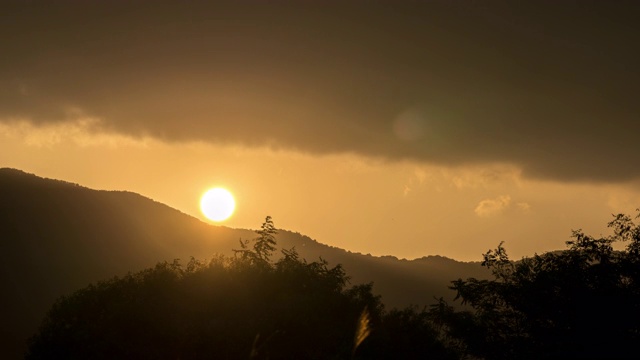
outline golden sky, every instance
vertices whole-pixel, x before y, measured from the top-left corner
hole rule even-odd
[[[398,2],[146,2],[34,2],[5,2],[0,10],[3,54],[0,58],[0,165],[97,188],[134,191],[203,219],[198,208],[199,197],[208,187],[223,186],[235,193],[238,210],[224,225],[254,229],[270,214],[278,227],[300,232],[324,243],[357,252],[412,258],[435,254],[471,261],[503,240],[513,257],[561,248],[574,228],[597,234],[604,233],[611,213],[633,213],[640,204],[640,120],[638,56],[640,5],[636,2],[534,2],[527,4],[464,1]]]

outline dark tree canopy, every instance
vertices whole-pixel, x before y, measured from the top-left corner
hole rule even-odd
[[[192,259],[184,266],[178,261],[160,263],[154,268],[91,285],[57,301],[44,320],[39,331],[30,341],[27,359],[414,359],[562,359],[585,358],[637,358],[640,338],[640,227],[627,215],[618,215],[609,223],[614,235],[596,238],[575,230],[567,249],[512,261],[501,244],[485,254],[483,264],[493,272],[493,280],[461,279],[451,282],[458,298],[467,310],[459,311],[441,299],[428,307],[385,310],[379,296],[374,295],[372,283],[349,286],[349,278],[340,264],[332,267],[324,260],[309,262],[300,258],[295,249],[287,250],[274,262],[271,257],[276,245],[276,228],[268,216],[254,242],[244,241],[234,257],[219,256],[205,263]]]
[[[428,321],[394,313],[386,314],[380,298],[372,293],[372,284],[348,285],[348,276],[340,265],[330,267],[325,260],[310,262],[300,259],[295,249],[283,250],[280,259],[273,263],[269,256],[275,249],[275,227],[268,216],[252,248],[245,246],[233,257],[219,256],[205,263],[192,258],[185,266],[178,261],[160,263],[150,269],[91,285],[57,301],[44,320],[39,331],[30,341],[27,359],[323,359],[390,358],[395,351],[395,341],[409,331],[399,332],[405,324],[420,330],[411,346],[403,346],[409,358],[455,358],[433,338],[422,342],[419,334],[432,334]],[[366,334],[357,341],[357,333]]]
[[[474,313],[450,313],[446,316],[450,329],[449,333],[463,340],[469,353],[482,358],[491,359],[599,358],[637,358],[640,354],[636,347],[640,339],[640,226],[635,225],[630,217],[620,214],[609,223],[614,235],[597,238],[585,234],[580,230],[573,232],[573,240],[567,242],[568,250],[537,255],[514,262],[509,259],[502,245],[484,255],[483,265],[492,269],[494,280],[466,279],[453,282],[453,286],[462,302],[473,307]],[[614,250],[614,244],[620,245],[620,250]]]

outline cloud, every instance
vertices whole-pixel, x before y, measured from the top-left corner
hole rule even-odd
[[[48,148],[59,145],[63,143],[72,143],[80,147],[99,146],[104,146],[112,148],[123,146],[147,147],[149,139],[136,139],[118,134],[110,134],[99,130],[99,122],[95,119],[86,118],[77,121],[73,121],[51,124],[45,124],[37,126],[25,121],[13,121],[5,124],[0,121],[0,136],[14,139],[18,139],[28,146],[39,148]]]
[[[507,195],[502,195],[492,199],[486,199],[479,202],[474,211],[479,217],[489,217],[497,215],[501,213],[510,206],[511,201],[511,197]]]
[[[498,184],[508,185],[515,184],[519,184],[521,176],[521,171],[513,166],[507,166],[496,164],[487,164],[481,167],[475,166],[471,166],[443,171],[446,176],[450,178],[454,186],[458,189],[469,189],[486,188]]]
[[[198,141],[246,146],[284,148],[312,154],[352,153],[392,161],[408,160],[449,166],[503,163],[521,169],[524,177],[569,181],[619,182],[640,178],[640,153],[638,142],[640,104],[634,95],[640,92],[639,55],[634,50],[640,25],[622,2],[594,2],[574,7],[571,3],[503,5],[448,2],[394,3],[394,12],[381,2],[368,4],[334,2],[290,4],[276,7],[260,2],[141,2],[135,6],[113,2],[59,2],[43,6],[22,2],[5,6],[3,54],[0,64],[0,121],[27,119],[35,125],[62,123],[74,119],[67,109],[76,108],[81,115],[100,119],[102,131],[140,138],[147,136],[173,142]]]
[[[524,202],[520,202],[516,204],[516,205],[521,211],[526,212],[530,211],[531,207],[532,206],[528,203]]]
[[[418,166],[415,166],[411,174],[408,178],[403,188],[403,194],[405,197],[408,196],[411,191],[418,187],[424,186],[427,179],[431,179],[432,175],[428,172],[426,168]]]
[[[414,174],[417,182],[419,183],[417,184],[423,184],[427,179],[429,175],[427,171],[421,168],[415,168],[414,170]]]

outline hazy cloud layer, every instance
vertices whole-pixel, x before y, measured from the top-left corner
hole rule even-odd
[[[640,3],[633,1],[544,1],[504,4],[496,2],[361,2],[294,5],[259,2],[160,2],[32,2],[4,2],[0,7],[0,119],[27,119],[37,124],[87,117],[101,119],[101,130],[137,136],[151,136],[171,141],[198,140],[254,146],[269,145],[320,154],[346,152],[391,159],[411,159],[440,164],[506,163],[521,167],[524,176],[558,180],[621,181],[640,177],[640,120],[639,29]]]

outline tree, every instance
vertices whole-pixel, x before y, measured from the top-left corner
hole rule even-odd
[[[300,259],[295,249],[283,251],[284,256],[274,263],[269,257],[276,246],[274,236],[276,229],[268,216],[252,249],[235,257],[218,256],[208,262],[192,259],[185,267],[178,261],[160,263],[152,268],[94,284],[58,300],[49,311],[38,332],[30,341],[27,359],[210,359],[214,358],[229,359],[338,359],[351,357],[358,321],[364,307],[370,311],[373,326],[377,326],[383,309],[379,296],[373,296],[371,284],[347,288],[348,277],[340,264],[332,267],[324,260],[310,262]]]
[[[254,231],[260,236],[253,239],[253,250],[248,249],[250,240],[240,240],[241,249],[237,250],[235,248],[233,253],[240,254],[241,258],[253,262],[264,263],[268,262],[275,248],[276,243],[275,236],[277,234],[277,230],[274,225],[271,216],[267,216],[264,223],[261,225],[261,229]]]
[[[349,285],[349,277],[341,265],[330,266],[325,259],[310,262],[300,258],[295,249],[282,250],[283,256],[276,261],[270,260],[276,244],[274,223],[268,216],[250,250],[247,241],[234,257],[217,256],[208,262],[192,259],[184,266],[177,260],[159,263],[155,267],[97,283],[57,300],[44,319],[38,332],[30,340],[27,359],[231,359],[388,359],[393,358],[416,359],[457,359],[459,350],[442,340],[442,330],[435,325],[433,312],[411,308],[386,312],[380,296],[373,293],[373,283]]]
[[[636,344],[640,339],[640,250],[640,229],[629,216],[619,214],[607,225],[614,230],[611,236],[596,238],[585,234],[580,230],[574,232],[566,250],[538,255],[515,262],[511,261],[502,245],[484,254],[483,265],[492,270],[494,280],[460,279],[453,282],[452,289],[457,290],[457,298],[474,309],[474,313],[459,313],[449,318],[450,333],[463,340],[470,354],[488,359],[524,359],[605,357],[620,358],[637,358]],[[622,250],[614,250],[614,244],[626,244]]]
[[[276,243],[275,236],[278,233],[273,223],[271,216],[267,216],[264,223],[261,225],[261,229],[255,232],[259,234],[258,238],[254,239],[254,250],[259,259],[268,260],[271,256],[275,248]]]

